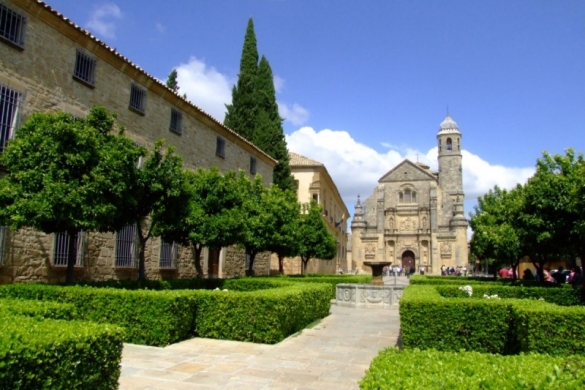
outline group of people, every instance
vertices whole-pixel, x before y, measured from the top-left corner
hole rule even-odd
[[[415,268],[413,267],[403,267],[402,265],[398,265],[394,266],[390,265],[392,266],[385,266],[383,269],[383,276],[409,276],[415,273]]]
[[[467,276],[468,272],[468,270],[466,266],[459,266],[456,268],[452,266],[446,267],[443,264],[441,267],[441,275],[444,276]]]
[[[584,280],[582,268],[578,266],[573,266],[570,272],[566,270],[562,267],[558,267],[560,268],[551,272],[550,269],[546,268],[543,271],[543,281],[551,283],[560,283],[558,284],[566,283],[570,284],[574,287],[579,287],[583,285]],[[534,280],[539,281],[539,276],[537,272],[536,276],[530,269],[526,269],[523,274],[522,279],[527,280]]]

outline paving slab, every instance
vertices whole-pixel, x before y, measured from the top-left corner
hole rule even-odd
[[[321,389],[348,390],[359,389],[358,382],[364,375],[371,361],[382,348],[398,345],[399,327],[398,309],[375,309],[339,307],[332,305],[329,315],[314,326],[273,345],[195,338],[162,348],[125,344],[122,359],[122,374],[119,382],[121,390],[136,390],[239,389],[270,390],[285,389]]]

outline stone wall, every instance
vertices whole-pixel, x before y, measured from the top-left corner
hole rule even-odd
[[[333,274],[337,272],[336,264],[336,260],[329,260],[311,259],[308,264],[306,274]],[[300,257],[288,258],[288,257],[283,260],[284,275],[297,275],[302,273],[302,262]],[[270,266],[270,270],[271,274],[278,274],[279,269],[278,258],[274,253],[271,257]]]

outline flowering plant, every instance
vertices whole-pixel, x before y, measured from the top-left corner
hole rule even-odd
[[[463,286],[459,287],[459,291],[460,290],[464,291],[468,293],[470,297],[473,295],[473,290],[471,286],[467,285],[468,286]]]

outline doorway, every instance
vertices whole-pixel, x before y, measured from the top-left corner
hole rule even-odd
[[[415,267],[415,256],[413,252],[409,250],[406,251],[402,253],[402,265],[403,269],[409,270]]]

